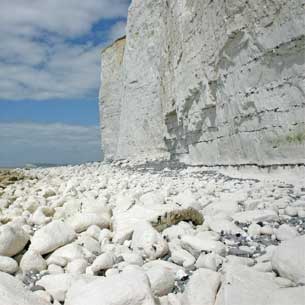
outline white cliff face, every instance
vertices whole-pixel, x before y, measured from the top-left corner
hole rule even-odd
[[[103,59],[102,64],[102,70],[104,75],[108,75],[108,77],[103,79],[102,86],[100,92],[100,114],[101,120],[102,142],[104,157],[107,159],[113,159],[116,153],[119,134],[119,124],[121,112],[121,97],[123,81],[122,80],[122,66],[125,44],[125,37],[118,40],[111,46],[105,49],[102,54]]]
[[[129,10],[126,43],[123,62],[118,68],[107,68],[122,51],[114,46],[103,55],[103,73],[102,103],[105,110],[102,116],[104,143],[103,150],[117,158],[166,155],[166,153],[187,163],[212,165],[219,164],[292,164],[305,162],[305,103],[305,6],[302,0],[219,1],[197,0],[134,0]],[[120,121],[107,110],[120,103]],[[114,81],[113,86],[107,86],[110,80]]]

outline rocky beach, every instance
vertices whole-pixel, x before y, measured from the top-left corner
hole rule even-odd
[[[255,169],[241,170],[198,167],[190,167],[180,163],[167,161],[141,162],[124,160],[110,163],[96,163],[44,169],[17,170],[18,175],[29,177],[8,185],[3,189],[0,201],[0,305],[51,305],[206,305],[304,305],[305,290],[305,167],[281,169]]]
[[[23,169],[0,170],[0,305],[305,305],[305,0],[88,0],[80,1],[4,1],[1,29],[7,34],[0,51],[1,93],[6,100],[17,102],[1,108],[2,120],[11,123],[0,125],[1,166],[31,163]],[[80,164],[53,167],[49,164]],[[96,79],[101,65],[101,81]],[[99,102],[96,95],[100,83]]]

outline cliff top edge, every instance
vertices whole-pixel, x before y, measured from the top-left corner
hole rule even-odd
[[[103,53],[108,49],[112,47],[118,42],[122,40],[125,40],[126,39],[126,35],[125,35],[121,37],[112,42],[111,44],[107,46],[102,49],[101,53]]]

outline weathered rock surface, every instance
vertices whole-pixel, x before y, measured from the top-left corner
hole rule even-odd
[[[29,291],[25,289],[21,282],[15,278],[5,273],[0,272],[0,304],[7,305],[34,305],[32,304],[39,305],[52,305],[43,299],[36,296]]]
[[[304,301],[305,287],[289,288],[281,288],[276,282],[274,276],[270,273],[258,272],[244,266],[235,264],[230,266],[226,271],[221,288],[216,299],[215,305],[224,305],[228,304],[245,305],[262,305],[267,303],[269,305],[302,305]]]
[[[0,255],[7,256],[13,256],[19,253],[24,248],[27,243],[29,239],[29,237],[22,228],[8,224],[6,225],[0,226]]]
[[[142,222],[137,224],[133,233],[132,242],[131,246],[135,251],[139,251],[143,256],[149,259],[156,259],[162,257],[168,253],[168,247],[167,243],[163,238],[160,233],[157,232],[150,224],[146,222]]]
[[[282,277],[290,279],[296,283],[300,283],[305,284],[305,234],[304,236],[289,240],[284,242],[277,248],[275,250],[273,254],[271,262],[272,262],[273,269],[277,271]]]
[[[304,83],[305,53],[305,6],[301,0],[220,1],[133,0],[129,12],[126,38],[118,41],[104,51],[102,57],[102,66],[101,114],[103,147],[106,157],[115,158],[170,155],[188,163],[207,164],[271,164],[304,163],[305,127]]]
[[[100,278],[86,285],[77,285],[77,283],[68,290],[67,297],[65,305],[111,305],[109,304],[118,305],[125,305],[129,304],[136,305],[155,305],[155,303],[150,288],[148,279],[144,272],[137,270],[128,270],[119,275],[116,275],[109,278]]]
[[[195,271],[187,285],[183,297],[183,305],[214,305],[217,292],[221,282],[221,278],[219,274],[213,271],[205,269],[199,269]]]
[[[18,269],[18,263],[13,259],[9,257],[4,256],[0,256],[0,272],[5,272],[10,274],[14,274]]]
[[[50,223],[42,228],[36,232],[31,240],[31,247],[30,245],[31,250],[35,251],[41,254],[45,254],[53,251],[58,248],[67,244],[77,237],[74,231],[71,227],[64,223],[56,220]]]

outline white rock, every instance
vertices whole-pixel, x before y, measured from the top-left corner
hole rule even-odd
[[[266,247],[265,250],[266,253],[256,258],[256,261],[259,262],[267,262],[271,261],[271,259],[275,250],[278,247],[274,245],[269,245],[271,246]]]
[[[227,219],[215,217],[207,216],[206,218],[205,216],[205,221],[211,229],[213,231],[219,233],[223,232],[227,234],[232,234],[243,233],[244,231],[232,222]]]
[[[53,219],[50,217],[53,213],[52,209],[45,207],[38,207],[31,217],[31,223],[38,225],[44,225],[48,223]],[[48,215],[50,216],[47,216]]]
[[[7,256],[13,256],[19,253],[24,248],[27,243],[29,239],[28,235],[25,233],[23,229],[18,226],[13,226],[9,224],[5,225],[0,226],[0,255]]]
[[[82,274],[86,272],[86,268],[88,267],[88,262],[84,259],[77,259],[67,264],[66,271],[69,273],[78,274]]]
[[[200,231],[196,234],[196,238],[197,237],[204,240],[210,240],[219,241],[220,239],[220,234],[212,231]]]
[[[41,278],[36,284],[45,288],[48,293],[54,297],[57,301],[62,302],[65,300],[66,294],[68,290],[72,285],[74,283],[81,279],[86,279],[81,275],[76,275],[70,274],[66,273],[68,274],[55,274],[47,275]],[[95,279],[93,278],[88,278],[87,277],[87,281],[91,281]]]
[[[43,191],[42,195],[44,198],[48,198],[56,195],[56,194],[55,190],[51,189],[46,189],[48,190]]]
[[[169,294],[173,290],[175,282],[175,277],[173,273],[169,272],[167,268],[165,267],[159,266],[154,268],[150,268],[146,273],[148,276],[151,286],[152,291],[154,295],[160,297]]]
[[[35,295],[29,291],[23,286],[22,282],[18,280],[12,276],[5,273],[0,272],[0,304],[3,305],[52,305],[49,302]]]
[[[237,213],[232,216],[235,222],[236,221],[237,221],[241,223],[258,222],[263,221],[275,221],[279,218],[277,213],[273,210],[251,210],[253,211],[249,211],[241,212]]]
[[[229,256],[226,256],[226,264],[235,264],[240,265],[249,266],[249,267],[254,265],[255,263],[255,261],[253,259],[244,257],[240,257],[231,255],[227,255]]]
[[[261,227],[261,230],[260,231],[262,235],[272,235],[274,232],[272,227],[268,225]]]
[[[298,214],[298,210],[294,207],[290,207],[290,206],[285,209],[285,214],[289,216],[297,216]]]
[[[192,254],[191,254],[187,251],[183,249],[178,249],[171,251],[171,259],[173,262],[186,268],[190,267],[194,265],[196,260]]]
[[[109,218],[102,214],[101,215],[93,213],[79,213],[75,215],[74,215],[67,219],[67,223],[77,232],[82,232],[87,230],[90,226],[95,225],[101,228],[107,228],[110,226],[110,222]]]
[[[49,274],[61,274],[65,273],[64,269],[60,266],[55,264],[51,264],[49,265],[48,266],[48,270]]]
[[[253,269],[257,271],[264,272],[272,272],[272,266],[271,262],[265,262],[263,263],[259,263],[253,266]]]
[[[80,236],[79,236],[76,242],[76,243],[80,245],[92,253],[93,253],[96,255],[100,254],[101,252],[101,246],[99,242],[97,240],[90,236],[85,232]]]
[[[175,275],[179,272],[181,271],[185,272],[183,267],[182,267],[171,262],[166,261],[162,260],[155,260],[144,264],[143,267],[143,269],[147,271],[148,270],[152,268],[156,268],[161,266],[161,267],[165,268],[170,272]]]
[[[97,240],[99,240],[99,238],[101,231],[100,227],[96,226],[97,225],[93,225],[89,227],[86,232],[88,235]]]
[[[183,235],[193,235],[194,233],[194,231],[193,226],[186,222],[180,222],[179,224],[171,226],[162,231],[162,235],[166,237],[169,240],[173,240],[178,238],[182,236]]]
[[[163,204],[165,199],[163,194],[162,194],[158,192],[148,192],[140,197],[140,202],[144,205],[152,205]]]
[[[305,218],[305,210],[299,210],[298,213],[298,217],[303,218]]]
[[[181,293],[175,294],[172,293],[167,296],[168,298],[168,304],[171,305],[182,305],[182,295]]]
[[[101,271],[105,271],[108,269],[112,268],[115,263],[115,258],[113,254],[111,253],[104,253],[102,254],[96,258],[91,267],[92,271],[95,273]]]
[[[61,221],[56,220],[43,227],[37,231],[35,233],[31,240],[31,244],[30,248],[35,251],[43,255],[44,254],[49,253],[60,247],[61,247],[69,243],[75,239],[76,235],[73,229],[69,226]]]
[[[221,282],[221,279],[219,274],[213,271],[206,269],[199,269],[194,272],[186,286],[183,296],[183,305],[214,305],[215,300],[217,292]]]
[[[180,270],[179,269],[175,275],[175,279],[178,280],[182,280],[188,278],[189,275],[187,274],[185,270],[181,269]]]
[[[53,301],[52,296],[47,292],[43,290],[36,290],[38,291],[34,291],[33,294],[41,299],[42,299],[46,302],[54,304],[52,301]]]
[[[276,277],[274,280],[281,288],[286,288],[295,286],[294,285],[294,284],[291,280],[284,278],[280,277]]]
[[[172,198],[173,201],[184,208],[193,208],[198,209],[200,210],[201,208],[199,203],[198,200],[200,196],[198,193],[194,193],[191,189],[187,189],[182,192],[181,192],[176,196]]]
[[[50,256],[47,260],[47,264],[49,265],[54,264],[59,266],[64,267],[67,265],[67,259],[66,259],[62,257]]]
[[[112,275],[117,275],[119,274],[119,270],[114,268],[113,268],[106,270],[105,275],[107,277],[114,276]]]
[[[156,259],[166,255],[168,251],[168,247],[167,242],[163,239],[162,235],[153,228],[150,223],[146,222],[141,222],[136,225],[132,238],[132,248],[140,253],[144,256],[150,259]]]
[[[135,198],[131,195],[129,194],[125,194],[121,193],[117,195],[116,200],[115,208],[115,212],[119,213],[124,212],[131,208],[133,206],[135,202]]]
[[[72,243],[59,248],[51,254],[47,260],[47,264],[48,263],[52,262],[56,264],[56,261],[63,260],[67,263],[77,259],[81,259],[85,257],[83,248],[79,245]]]
[[[103,245],[104,242],[105,244],[105,240],[107,241],[111,240],[112,236],[112,232],[108,229],[102,229],[100,233],[98,238],[99,242]]]
[[[134,265],[142,266],[144,262],[142,256],[136,253],[123,253],[122,256],[124,260],[127,264]]]
[[[275,232],[275,235],[278,240],[282,241],[289,240],[295,238],[299,236],[299,234],[295,228],[290,226],[286,224],[282,224]]]
[[[261,233],[261,226],[257,225],[259,224],[253,223],[248,227],[248,232],[249,236],[254,237],[258,237]]]
[[[277,247],[273,253],[272,259],[271,261],[273,269],[277,271],[282,277],[289,279],[297,283],[305,284],[305,235],[300,237],[283,242]]]
[[[225,253],[226,249],[224,244],[222,242],[211,240],[204,240],[194,236],[190,236],[186,235],[187,236],[182,236],[181,240],[181,244],[183,248],[190,252],[194,257],[198,257],[202,252],[214,252],[220,255],[226,254]]]
[[[228,304],[241,305],[248,305],[252,304],[259,305],[266,305],[266,299],[268,305],[301,305],[304,299],[305,287],[280,289],[282,288],[276,283],[274,275],[270,273],[258,272],[251,268],[239,265],[230,265],[226,270],[222,285],[219,293],[218,293],[215,305],[224,305]]]
[[[5,272],[11,274],[13,274],[17,272],[18,268],[18,263],[13,259],[9,257],[5,256],[0,256],[0,272]]]
[[[86,285],[75,284],[69,289],[65,303],[65,305],[119,305],[156,305],[149,285],[149,281],[145,273],[139,270],[125,270],[123,273],[106,278],[100,278]]]
[[[214,253],[204,254],[203,252],[198,258],[195,265],[197,269],[198,268],[205,268],[209,269],[213,271],[217,271],[218,268],[222,265],[223,259],[218,255]]]
[[[44,258],[37,252],[32,250],[28,250],[22,257],[21,261],[20,262],[20,266],[21,270],[25,273],[26,272],[32,270],[42,271],[47,269],[47,264]]]

